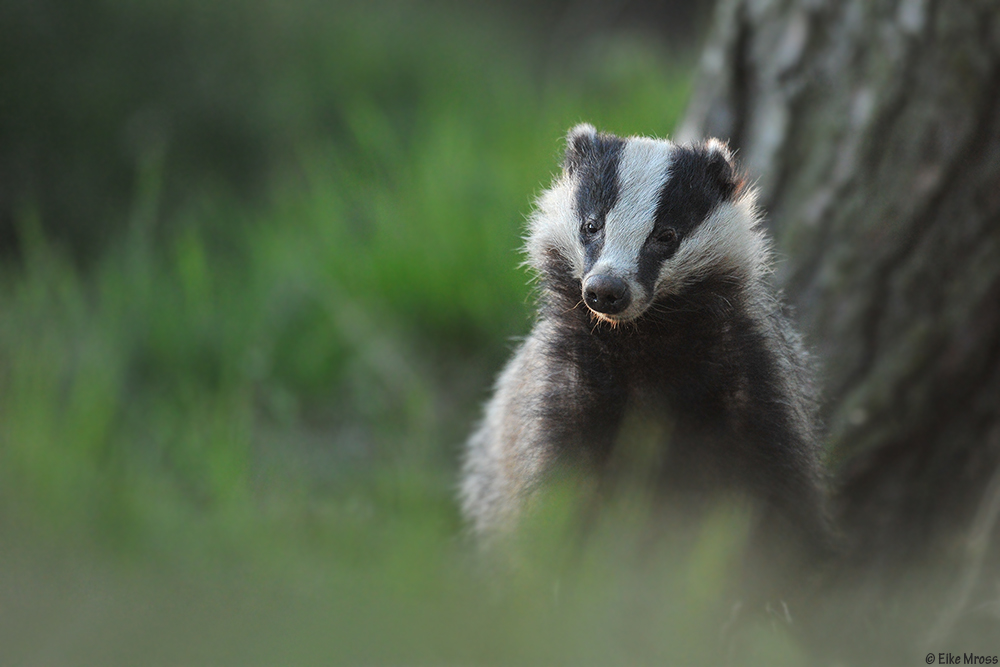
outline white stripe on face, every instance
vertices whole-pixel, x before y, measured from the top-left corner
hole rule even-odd
[[[632,284],[637,270],[639,254],[654,225],[659,195],[668,173],[672,146],[669,142],[644,138],[630,138],[623,148],[618,167],[618,201],[606,217],[603,249],[592,273],[610,273],[628,279]]]

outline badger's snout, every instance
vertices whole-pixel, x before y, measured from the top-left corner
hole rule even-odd
[[[595,312],[608,315],[614,315],[620,313],[628,308],[631,302],[631,297],[628,285],[624,280],[615,276],[604,274],[595,274],[587,278],[583,285],[583,294],[586,305]]]

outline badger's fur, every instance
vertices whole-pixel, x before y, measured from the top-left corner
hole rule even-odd
[[[527,262],[540,278],[539,314],[533,329],[500,376],[480,426],[469,440],[461,489],[462,508],[474,531],[487,538],[513,527],[527,498],[549,472],[564,463],[581,462],[601,473],[619,442],[624,416],[634,410],[667,419],[672,426],[657,483],[701,493],[715,488],[735,491],[757,500],[765,520],[815,546],[826,539],[813,388],[806,354],[768,278],[773,260],[751,189],[738,172],[729,149],[716,139],[689,146],[641,137],[620,138],[583,123],[569,132],[562,173],[540,198],[530,220],[526,246]]]

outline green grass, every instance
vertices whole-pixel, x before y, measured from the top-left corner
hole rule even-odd
[[[18,664],[690,664],[717,661],[728,649],[717,640],[743,523],[724,511],[685,540],[641,541],[648,528],[640,504],[624,502],[583,539],[571,528],[575,494],[556,490],[508,563],[483,562],[465,542],[453,495],[459,449],[514,338],[530,327],[531,288],[518,256],[524,215],[557,168],[563,132],[583,119],[617,133],[669,134],[686,100],[689,74],[650,43],[620,39],[593,45],[577,69],[559,76],[538,75],[518,38],[495,27],[444,23],[404,5],[391,21],[353,12],[347,44],[303,38],[302,50],[321,49],[272,102],[303,124],[313,86],[326,86],[338,102],[338,129],[289,140],[290,161],[277,162],[257,196],[247,200],[208,180],[176,207],[163,206],[164,183],[171,179],[170,146],[155,145],[142,153],[130,216],[97,260],[82,269],[46,235],[40,215],[28,207],[19,216],[24,262],[6,267],[0,281],[0,514],[6,575],[0,593],[12,601],[2,642]],[[798,659],[785,636],[753,625],[741,635],[744,654],[770,666]],[[75,625],[31,620],[87,617]],[[95,600],[103,600],[103,613],[88,617]]]

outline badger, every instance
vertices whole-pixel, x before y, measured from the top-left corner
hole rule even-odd
[[[771,285],[772,253],[753,190],[737,167],[728,146],[715,138],[692,144],[600,133],[590,124],[580,124],[568,133],[561,173],[539,198],[527,225],[526,262],[539,279],[538,313],[533,327],[499,377],[481,422],[467,443],[460,492],[461,506],[473,533],[484,538],[505,534],[515,526],[529,498],[554,470],[574,466],[606,475],[627,416],[635,411],[670,421],[671,429],[655,474],[656,484],[700,495],[716,490],[742,494],[760,508],[760,522],[819,550],[829,542],[811,362],[776,290]]]

